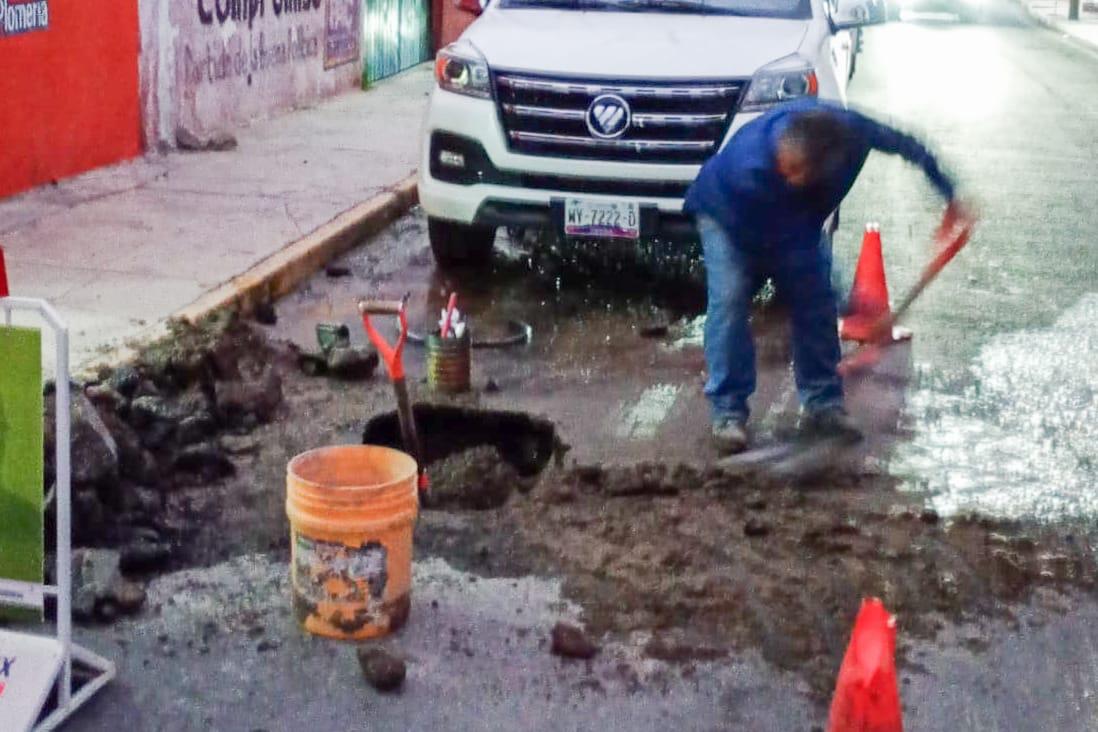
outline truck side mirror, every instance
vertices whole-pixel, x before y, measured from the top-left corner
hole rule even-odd
[[[482,14],[487,5],[487,0],[455,0],[455,5],[460,9],[478,16]]]
[[[887,12],[885,0],[838,0],[832,15],[832,22],[836,29],[847,29],[883,23],[887,20]]]

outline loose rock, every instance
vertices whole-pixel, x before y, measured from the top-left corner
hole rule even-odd
[[[755,518],[751,518],[745,522],[743,530],[746,537],[759,538],[767,536],[771,532],[771,528],[767,523]]]
[[[246,435],[222,435],[220,439],[220,446],[230,455],[237,456],[255,454],[260,450],[261,444],[256,438]]]
[[[561,657],[579,659],[591,659],[600,651],[599,647],[587,637],[583,630],[575,626],[561,622],[556,624],[551,631],[551,653]]]
[[[188,152],[205,152],[228,151],[236,148],[238,143],[235,136],[227,132],[216,132],[207,137],[202,137],[185,128],[181,127],[176,130],[176,144],[180,150]]]
[[[171,557],[171,545],[164,541],[152,540],[141,538],[128,544],[121,550],[120,557],[121,568],[127,571],[140,572],[158,569],[163,567]]]
[[[71,461],[73,482],[79,484],[93,484],[117,478],[119,469],[119,450],[116,442],[95,407],[80,391],[73,396],[73,418],[71,428]]]
[[[91,403],[97,407],[109,412],[120,412],[125,410],[128,406],[128,400],[119,392],[107,385],[88,386],[85,393]]]
[[[180,422],[177,431],[177,441],[182,445],[188,445],[201,442],[211,436],[216,430],[216,423],[209,414],[204,413],[188,417]]]
[[[126,580],[120,580],[112,589],[112,597],[118,612],[124,615],[136,614],[144,605],[146,598],[146,591],[140,584]]]
[[[277,408],[282,402],[283,396],[281,379],[273,369],[267,368],[257,379],[224,381],[216,383],[216,400],[218,412],[227,424],[245,424],[248,416],[252,416],[261,423],[269,422],[273,417]]]
[[[192,474],[205,481],[212,481],[231,476],[235,474],[235,467],[232,462],[220,447],[212,443],[203,443],[184,448],[177,455],[173,463],[175,470]]]
[[[383,692],[391,692],[400,689],[406,677],[406,664],[402,659],[382,648],[374,647],[358,648],[357,656],[364,678],[377,690]]]
[[[72,555],[72,609],[76,618],[87,619],[94,616],[97,603],[102,599],[110,597],[112,590],[121,579],[119,552],[107,549],[76,549]]]
[[[134,398],[130,407],[130,420],[133,425],[138,428],[148,427],[157,422],[176,423],[183,417],[168,400],[160,396],[144,395]]]
[[[278,321],[277,313],[273,305],[269,302],[261,302],[254,308],[253,317],[259,324],[271,326],[276,325]]]
[[[326,364],[327,370],[330,374],[339,378],[352,380],[371,378],[379,364],[379,357],[376,351],[371,348],[355,346],[338,346],[330,349],[326,355]]]
[[[114,369],[106,381],[106,385],[113,389],[122,395],[127,398],[133,397],[140,383],[141,379],[140,375],[136,369],[131,366],[122,366]]]
[[[117,414],[109,413],[102,415],[104,423],[115,439],[119,454],[120,476],[144,484],[154,484],[160,479],[160,471],[155,458],[145,447],[139,434]]]

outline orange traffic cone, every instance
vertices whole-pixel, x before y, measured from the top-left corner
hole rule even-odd
[[[9,297],[8,281],[4,257],[3,248],[0,246],[0,297]]]
[[[875,325],[890,314],[889,297],[884,268],[879,225],[871,223],[867,224],[850,297],[848,314],[841,321],[840,334],[842,339],[861,342],[871,341]]]
[[[903,726],[895,666],[895,618],[888,613],[879,599],[869,598],[863,600],[839,674],[830,712],[828,732],[902,732]]]

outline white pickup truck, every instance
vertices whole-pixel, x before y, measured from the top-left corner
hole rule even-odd
[[[845,104],[847,81],[853,74],[861,26],[885,20],[883,0],[491,0],[459,40],[439,52],[436,63],[437,85],[427,115],[420,173],[419,198],[428,217],[431,246],[439,265],[477,264],[489,259],[498,227],[545,227],[565,236],[627,239],[693,237],[692,223],[682,212],[683,196],[701,166],[738,128],[771,106],[810,94]]]

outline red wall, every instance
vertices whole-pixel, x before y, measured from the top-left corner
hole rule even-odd
[[[476,18],[474,14],[457,7],[457,0],[434,0],[432,9],[433,33],[436,50],[454,42]]]
[[[48,0],[49,28],[12,36],[0,35],[0,197],[46,182],[138,155],[142,150],[138,94],[138,64],[139,34],[137,0]]]

